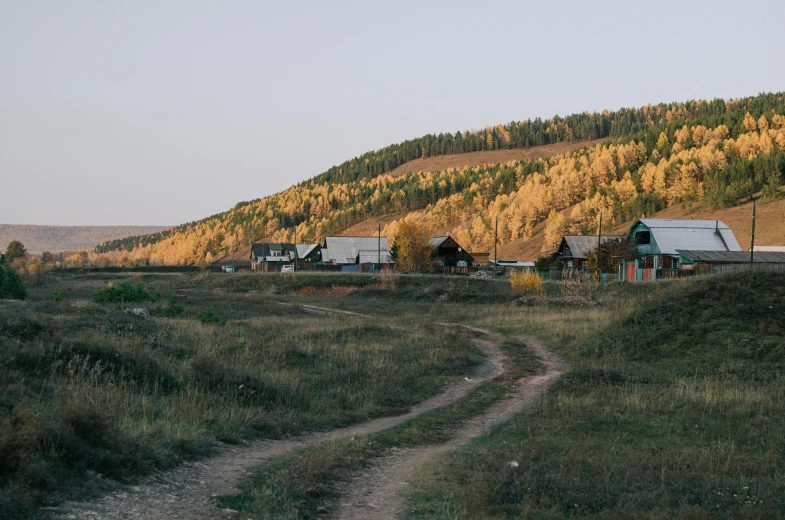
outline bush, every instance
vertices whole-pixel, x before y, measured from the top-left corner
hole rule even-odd
[[[215,311],[211,309],[206,309],[208,310],[198,312],[197,318],[200,322],[205,323],[217,323],[221,325],[225,325],[228,319],[219,315]]]
[[[529,271],[525,273],[515,269],[510,276],[510,284],[513,291],[517,294],[532,294],[537,295],[544,294],[544,290],[542,280],[536,273]]]
[[[183,312],[184,310],[183,306],[178,305],[178,299],[176,295],[171,295],[167,301],[167,305],[163,307],[162,312],[163,316],[172,318],[177,316]]]
[[[388,289],[392,289],[396,288],[399,279],[399,275],[393,271],[391,267],[385,266],[380,272],[380,281],[383,288]]]
[[[94,297],[94,301],[99,303],[106,302],[117,302],[124,301],[128,302],[155,301],[159,299],[158,295],[151,295],[140,282],[133,286],[129,283],[123,283],[116,287],[110,282],[106,287],[96,292]]]
[[[17,299],[21,300],[25,298],[27,294],[21,277],[15,272],[11,266],[4,266],[0,265],[0,299]]]

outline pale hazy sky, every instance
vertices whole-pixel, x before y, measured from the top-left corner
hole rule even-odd
[[[301,2],[154,0],[0,0],[0,223],[84,225],[115,224],[178,224],[226,210],[238,202],[274,193],[361,153],[425,134],[479,128],[513,120],[699,98],[733,97],[785,90],[785,47],[782,42],[785,1],[640,2],[459,2]]]

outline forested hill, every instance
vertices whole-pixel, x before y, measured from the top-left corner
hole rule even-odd
[[[470,221],[466,240],[482,235],[483,222],[493,212],[509,211],[511,197],[536,180],[528,196],[542,198],[547,191],[552,200],[530,200],[527,204],[539,208],[533,214],[511,218],[504,224],[511,237],[520,236],[547,216],[549,210],[577,204],[602,197],[616,216],[655,211],[675,202],[698,201],[713,204],[731,204],[768,185],[768,193],[778,193],[777,184],[782,175],[778,167],[785,140],[781,117],[785,114],[785,94],[779,93],[736,99],[649,105],[640,108],[515,122],[482,130],[423,136],[357,157],[276,195],[238,204],[229,211],[161,233],[102,244],[97,252],[123,251],[134,257],[162,263],[198,263],[227,250],[233,234],[240,244],[262,239],[292,240],[296,226],[299,238],[316,240],[374,216],[418,210],[431,214],[451,208],[441,219]],[[494,166],[451,168],[437,174],[409,173],[396,177],[382,175],[411,160],[448,154],[531,147],[562,142],[579,142],[589,139],[606,139],[614,142],[564,154]],[[568,225],[575,228],[580,220],[590,219],[593,211],[583,206],[585,214]],[[657,169],[656,186],[644,180]]]

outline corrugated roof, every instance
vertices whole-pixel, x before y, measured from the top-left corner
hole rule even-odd
[[[325,248],[322,252],[324,261],[331,261],[336,264],[352,264],[356,263],[359,252],[363,250],[368,251],[378,250],[379,242],[379,237],[349,237],[336,236],[332,237],[325,237]],[[381,237],[381,249],[384,251],[389,250],[389,245],[386,237]]]
[[[657,219],[641,219],[640,221],[650,230],[661,254],[675,255],[679,249],[714,251],[743,251],[729,227],[721,221],[715,220],[679,220]]]
[[[585,259],[588,253],[592,252],[597,248],[598,242],[598,235],[565,235],[564,239],[567,243],[573,258]],[[625,236],[609,235],[602,235],[602,242],[604,243],[616,239],[622,239],[626,238]]]
[[[693,262],[700,261],[698,262],[719,263],[725,262],[732,263],[748,263],[750,260],[750,252],[744,251],[726,251],[704,250],[687,250],[679,249],[678,253]],[[754,251],[754,263],[785,263],[785,252],[776,252]]]
[[[379,253],[378,249],[376,250],[363,250],[359,251],[359,264],[374,263],[382,263],[387,264],[392,263],[390,252],[386,250],[381,250],[381,262],[379,262]]]

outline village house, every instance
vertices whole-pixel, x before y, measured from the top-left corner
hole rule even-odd
[[[325,237],[322,249],[322,259],[325,264],[341,266],[341,271],[359,272],[361,263],[377,263],[381,256],[382,264],[391,263],[388,241],[386,237],[357,237],[331,236]]]
[[[269,272],[280,271],[283,265],[294,265],[296,260],[297,265],[317,263],[322,261],[321,244],[295,244],[273,243],[253,243],[251,246],[250,257],[252,270],[258,272]]]
[[[626,238],[635,246],[637,254],[635,258],[621,259],[619,270],[620,279],[630,281],[643,281],[660,278],[678,272],[682,267],[689,269],[692,263],[682,264],[688,257],[683,258],[679,250],[701,253],[716,252],[743,252],[730,228],[720,220],[680,220],[658,219],[638,219],[631,228]]]
[[[431,239],[429,243],[433,250],[433,258],[436,265],[440,267],[472,267],[475,259],[450,236],[439,236]]]

